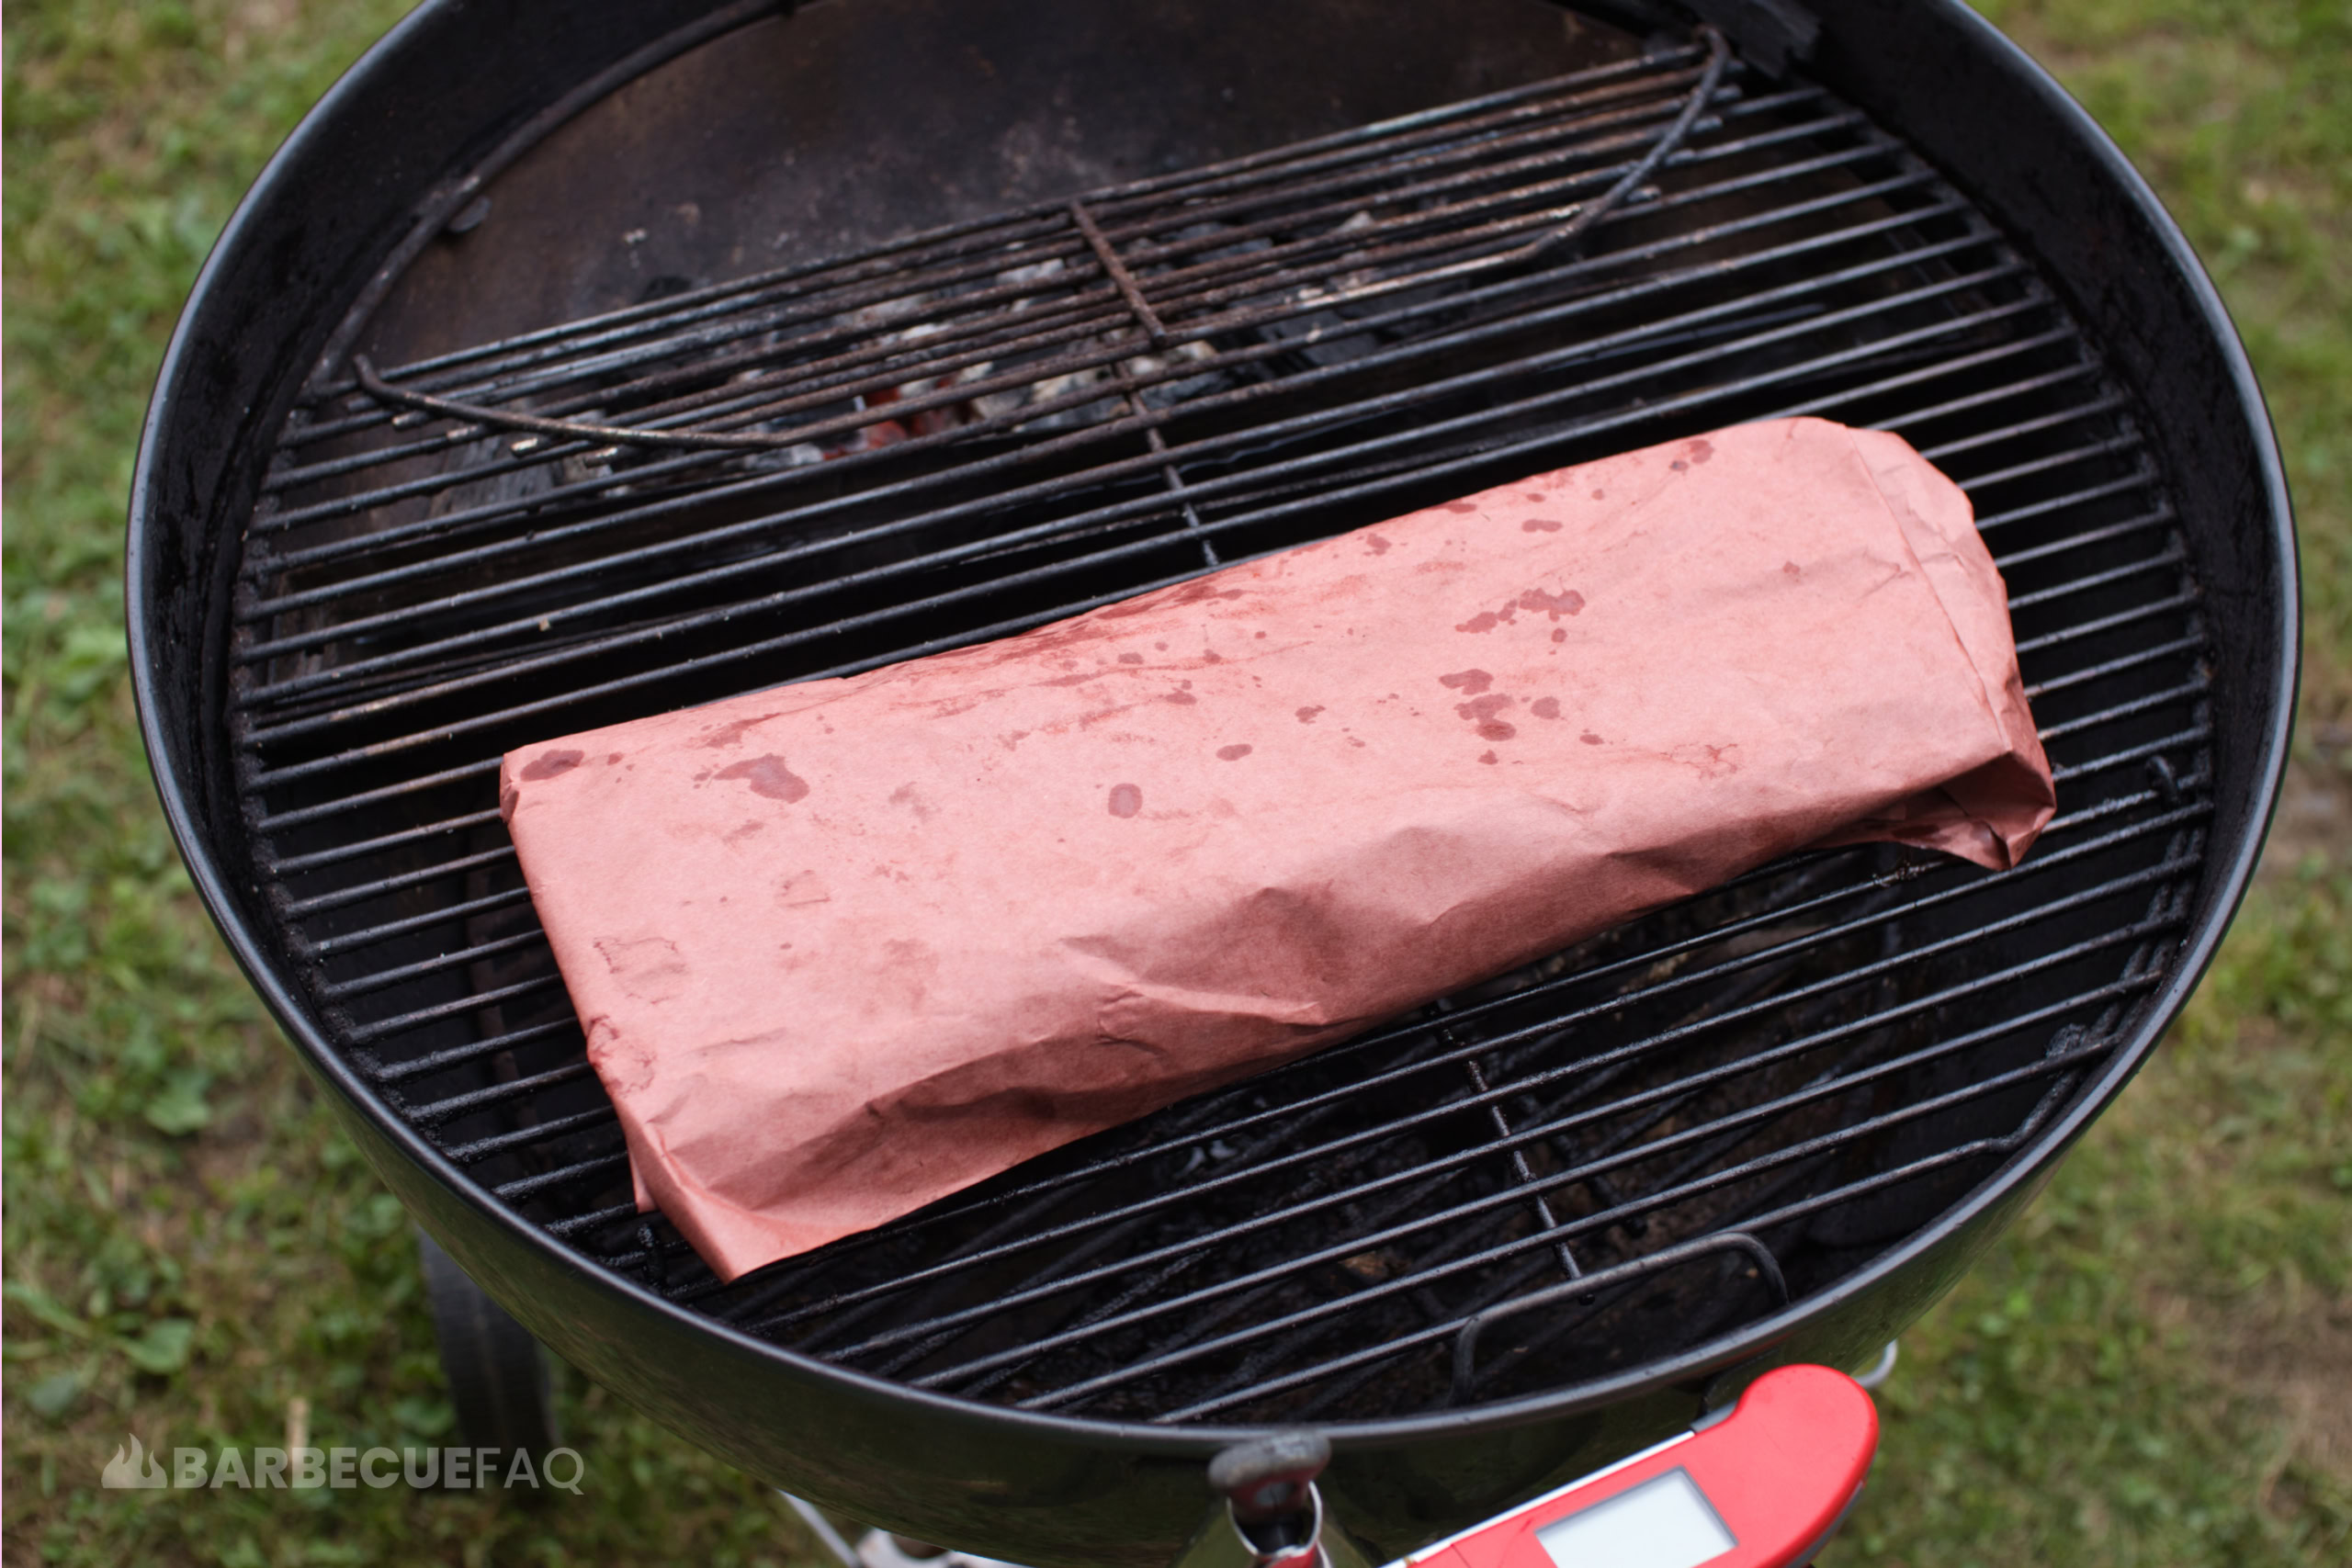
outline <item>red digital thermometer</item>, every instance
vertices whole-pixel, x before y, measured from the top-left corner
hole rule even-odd
[[[1778,1369],[1754,1382],[1728,1414],[1402,1560],[1395,1568],[1778,1568],[1807,1563],[1838,1527],[1858,1495],[1876,1450],[1878,1419],[1871,1397],[1850,1378],[1823,1366],[1799,1365]]]

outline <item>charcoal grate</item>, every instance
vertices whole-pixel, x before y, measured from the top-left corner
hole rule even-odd
[[[237,577],[230,708],[252,863],[340,1048],[390,1105],[485,1189],[591,1260],[794,1350],[956,1396],[1071,1414],[1161,1422],[1374,1418],[1556,1389],[1641,1364],[1836,1285],[1988,1178],[2077,1093],[2173,963],[2200,868],[2214,765],[2198,590],[2158,453],[2052,287],[1958,191],[1857,109],[1803,80],[1767,81],[1702,43],[1237,160],[1090,193],[405,364],[323,368],[282,427]],[[513,746],[795,679],[848,672],[1003,634],[1514,477],[1744,420],[1803,412],[1900,432],[1965,487],[2009,586],[2021,663],[2057,775],[2062,814],[2023,867],[1996,875],[1889,847],[1799,854],[1295,1065],[1060,1151],[906,1219],[722,1287],[660,1216],[637,1213],[614,1113],[594,1078],[495,808],[496,758]]]

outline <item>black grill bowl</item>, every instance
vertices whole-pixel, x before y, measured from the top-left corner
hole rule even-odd
[[[1952,1284],[2145,1058],[2209,960],[2252,872],[2284,762],[2298,649],[2292,522],[2258,390],[2211,286],[2147,189],[2079,108],[1957,0],[1822,0],[1813,59],[1781,78],[1684,31],[1641,39],[1533,0],[1093,5],[1076,0],[577,5],[552,28],[539,7],[432,0],[370,52],[289,139],[227,228],[179,324],[150,412],[130,513],[130,631],[141,717],[164,805],[209,908],[380,1175],[466,1269],[560,1355],[697,1443],[797,1494],[916,1536],[1035,1563],[1167,1562],[1204,1517],[1204,1461],[1238,1434],[1308,1422],[1333,1436],[1332,1513],[1372,1555],[1396,1555],[1677,1429],[1778,1363],[1860,1364]],[[507,746],[759,686],[950,647],[1521,474],[1740,420],[1803,411],[1899,429],[1967,488],[2009,583],[2024,671],[2059,774],[2061,821],[2020,871],[1996,877],[1882,848],[1796,857],[1303,1063],[1052,1156],[902,1222],[720,1288],[661,1218],[635,1214],[616,1133],[512,863],[487,770]],[[754,436],[822,421],[836,459],[584,439],[527,418],[624,425],[696,397],[691,429],[756,396],[799,401],[737,419]],[[1055,423],[978,402],[894,446],[860,437],[961,343],[989,373],[1071,394]],[[1589,215],[1576,243],[1521,254],[1573,210]]]

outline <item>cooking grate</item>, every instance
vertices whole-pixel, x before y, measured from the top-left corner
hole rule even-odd
[[[254,874],[338,1045],[390,1105],[487,1190],[596,1262],[797,1351],[954,1394],[1071,1414],[1175,1422],[1370,1417],[1512,1396],[1634,1367],[1832,1285],[1950,1206],[2064,1105],[2171,964],[2199,873],[2212,765],[2196,590],[2156,453],[2052,288],[1957,191],[1849,105],[1695,45],[1265,153],[933,231],[865,253],[698,288],[675,279],[635,307],[401,366],[326,365],[282,428],[239,572],[229,702]],[[2010,587],[2022,665],[2058,777],[2062,814],[2024,867],[1998,876],[1887,847],[1798,855],[1305,1061],[1047,1156],[906,1220],[721,1287],[662,1219],[635,1213],[616,1120],[594,1078],[494,807],[496,758],[509,747],[729,694],[968,643],[1530,472],[1731,423],[1801,412],[1900,431],[1967,489]]]

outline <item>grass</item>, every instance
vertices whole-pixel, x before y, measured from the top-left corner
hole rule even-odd
[[[298,1400],[319,1445],[429,1444],[450,1428],[406,1216],[364,1167],[235,971],[195,902],[154,803],[130,707],[120,626],[121,518],[140,418],[165,336],[205,252],[264,157],[346,63],[406,9],[403,3],[96,5],[26,1],[6,8],[6,1558],[69,1563],[610,1562],[660,1542],[680,1559],[716,1563],[808,1562],[803,1532],[773,1495],[574,1379],[566,1394],[567,1430],[589,1464],[583,1502],[530,1510],[393,1490],[190,1495],[101,1492],[96,1469],[131,1430],[152,1445],[282,1444]]]
[[[204,251],[266,152],[345,64],[401,12],[401,0],[96,5],[21,0],[6,8],[5,717],[6,1467],[0,1517],[8,1561],[101,1563],[810,1562],[808,1540],[771,1495],[574,1378],[565,1391],[567,1429],[589,1465],[584,1498],[531,1511],[399,1489],[202,1496],[101,1492],[96,1472],[129,1430],[155,1445],[278,1444],[299,1418],[317,1444],[428,1443],[448,1429],[406,1220],[342,1137],[197,909],[155,807],[131,717],[120,632],[120,520],[140,414],[164,336]],[[2266,878],[2176,1036],[1985,1263],[1904,1341],[1877,1479],[1828,1563],[2333,1564],[2352,1551],[2352,28],[2343,0],[2012,0],[1986,11],[2064,78],[2153,178],[2222,283],[2271,398],[2303,525],[2309,666],[2295,793]]]
[[[2260,883],[2174,1038],[2078,1148],[2027,1217],[1905,1343],[1905,1361],[1883,1399],[1887,1432],[1876,1482],[1826,1562],[2336,1563],[2352,1551],[2352,813],[2346,810],[2346,714],[2352,714],[2352,10],[2337,0],[2011,0],[1982,8],[2062,78],[2147,174],[2213,273],[2245,338],[2269,400],[2298,507],[2306,609],[2305,678],[2294,778]]]

